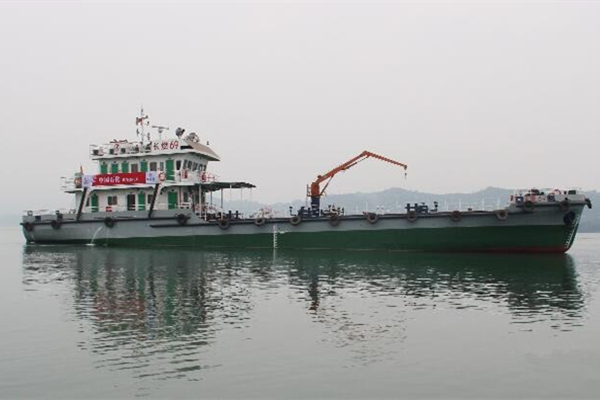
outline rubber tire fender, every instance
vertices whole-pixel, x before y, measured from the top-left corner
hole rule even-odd
[[[450,215],[450,219],[454,222],[458,222],[462,219],[462,215],[460,211],[456,210],[454,210]]]
[[[412,210],[407,212],[407,218],[406,216],[407,221],[412,223],[416,221],[418,219],[418,215],[417,215],[416,211]]]
[[[331,226],[338,226],[340,222],[340,218],[338,214],[332,214],[329,218],[329,222]]]
[[[379,218],[378,214],[374,213],[368,213],[366,216],[367,221],[371,224],[374,224],[378,222]]]
[[[106,227],[110,228],[114,227],[115,223],[115,219],[111,217],[107,217],[104,219],[104,223]]]
[[[496,210],[495,213],[496,218],[501,221],[505,221],[508,217],[508,211],[505,209],[501,209],[503,210]]]
[[[523,210],[526,212],[533,212],[535,207],[534,203],[532,201],[528,200],[524,202],[523,206]]]
[[[294,226],[295,226],[299,225],[302,221],[302,218],[299,216],[292,216],[294,217],[290,218],[290,224]]]
[[[179,214],[177,214],[176,219],[177,219],[177,223],[181,226],[184,226],[187,222],[189,218],[189,217],[181,213]]]
[[[228,229],[230,224],[229,225],[229,220],[224,219],[220,219],[218,223],[220,229],[226,230]]]

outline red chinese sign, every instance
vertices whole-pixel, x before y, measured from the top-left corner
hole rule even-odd
[[[173,140],[164,140],[160,142],[152,142],[152,150],[155,151],[174,150],[179,149],[179,140],[175,139],[171,139]]]
[[[142,184],[146,183],[146,172],[139,172],[137,173],[127,173],[105,174],[99,174],[93,176],[92,186],[100,186],[123,185]]]

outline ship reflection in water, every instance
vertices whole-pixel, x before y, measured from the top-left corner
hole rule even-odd
[[[24,284],[32,290],[55,285],[49,289],[64,293],[72,318],[79,325],[80,349],[92,353],[96,367],[114,370],[129,370],[137,377],[200,379],[202,371],[225,366],[230,359],[208,354],[215,351],[227,354],[227,344],[254,339],[263,332],[281,329],[284,333],[291,320],[282,316],[291,315],[295,322],[288,343],[294,343],[295,337],[316,341],[320,345],[350,351],[355,363],[373,363],[390,356],[390,351],[411,336],[411,321],[423,317],[435,321],[436,315],[456,315],[456,324],[477,324],[477,318],[469,318],[474,313],[491,313],[506,319],[507,331],[519,332],[538,328],[558,332],[576,329],[581,322],[585,298],[579,290],[572,259],[569,255],[410,254],[367,252],[287,252],[251,251],[205,252],[182,249],[157,250],[80,247],[55,247],[29,246],[24,249]]]

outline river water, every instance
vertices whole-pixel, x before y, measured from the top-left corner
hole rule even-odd
[[[322,251],[205,251],[175,248],[155,249],[123,249],[83,246],[25,246],[17,228],[0,229],[1,278],[0,283],[0,398],[296,398],[600,398],[600,234],[580,234],[568,255],[406,254],[382,252]]]

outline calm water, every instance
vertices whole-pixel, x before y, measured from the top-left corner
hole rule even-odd
[[[220,398],[600,398],[600,235],[580,235],[569,255],[459,255],[403,254],[372,252],[198,251],[182,249],[117,249],[93,247],[24,246],[18,229],[0,229],[1,278],[0,288],[0,398],[128,398],[133,397]]]

